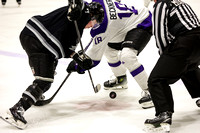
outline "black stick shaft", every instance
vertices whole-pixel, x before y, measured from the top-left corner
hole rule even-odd
[[[40,100],[35,103],[35,106],[42,106],[48,104],[52,101],[59,91],[63,85],[70,75],[72,73],[69,73],[64,80],[60,86],[57,90],[53,95],[53,96],[46,100]],[[85,47],[84,51],[86,51],[92,42],[93,38],[92,38],[88,45]]]
[[[50,103],[54,98],[60,90],[61,88],[64,84],[71,74],[72,73],[68,73],[68,74],[63,81],[57,90],[53,95],[53,96],[46,100],[38,100],[35,104],[35,106],[42,106]]]
[[[81,39],[80,33],[78,27],[77,21],[74,21],[75,26],[78,38],[81,48],[81,49],[85,54],[85,51],[84,51]],[[91,81],[92,85],[93,88],[95,93],[97,93],[97,89],[95,89],[95,88],[91,74],[89,70],[87,70]]]

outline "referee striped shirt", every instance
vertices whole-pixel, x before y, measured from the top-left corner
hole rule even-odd
[[[179,35],[189,30],[191,30],[200,26],[200,23],[197,17],[197,16],[192,9],[188,4],[183,2],[180,0],[159,0],[155,3],[154,7],[153,16],[153,33],[155,37],[157,47],[159,48],[159,54],[161,55],[163,52],[166,46],[170,43]]]

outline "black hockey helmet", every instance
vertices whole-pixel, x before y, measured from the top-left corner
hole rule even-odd
[[[84,4],[83,0],[68,0],[69,5],[73,6],[71,7],[74,8],[78,6],[82,9],[84,8]]]
[[[89,11],[92,17],[91,20],[96,20],[98,24],[99,23],[103,23],[102,22],[104,19],[104,10],[101,4],[97,2],[91,2],[90,4],[89,2],[88,8],[89,6]]]

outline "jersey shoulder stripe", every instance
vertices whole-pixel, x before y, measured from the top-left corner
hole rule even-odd
[[[90,33],[92,37],[95,37],[97,35],[105,32],[107,28],[108,22],[107,13],[106,12],[106,8],[104,2],[104,0],[93,0],[93,2],[98,2],[103,6],[104,10],[104,19],[102,23],[100,24],[98,24],[91,29]]]

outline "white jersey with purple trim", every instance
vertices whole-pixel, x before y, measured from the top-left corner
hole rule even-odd
[[[103,55],[105,50],[108,46],[107,47],[108,42],[117,43],[124,41],[126,35],[129,30],[136,28],[142,28],[144,29],[152,26],[151,19],[151,14],[148,9],[144,5],[142,8],[138,8],[133,6],[128,6],[124,4],[115,1],[109,0],[92,0],[95,2],[99,2],[103,7],[105,12],[104,15],[104,19],[102,23],[96,25],[92,28],[90,32],[92,37],[93,37],[93,44],[92,48],[86,53],[94,60],[94,65],[96,66],[100,61]]]

